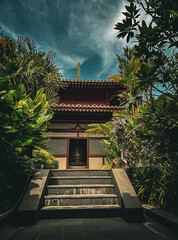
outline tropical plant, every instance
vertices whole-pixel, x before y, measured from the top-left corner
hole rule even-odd
[[[158,4],[154,1],[148,1],[143,1],[131,1],[130,6],[126,6],[127,12],[123,12],[126,18],[123,22],[116,25],[116,29],[119,30],[118,38],[127,36],[127,42],[132,37],[136,27],[138,27],[136,38],[138,43],[132,52],[127,48],[124,49],[124,58],[118,57],[120,65],[120,80],[127,86],[128,91],[120,94],[119,97],[125,108],[123,111],[115,112],[113,116],[113,124],[111,123],[110,133],[107,133],[105,128],[100,125],[91,125],[94,129],[89,131],[95,132],[103,130],[103,132],[107,138],[105,141],[107,145],[108,153],[111,164],[116,154],[120,162],[119,167],[127,167],[136,169],[134,177],[135,186],[141,200],[164,208],[173,207],[177,208],[174,204],[178,199],[178,188],[177,190],[178,180],[177,175],[178,169],[177,162],[178,142],[177,138],[178,132],[177,121],[178,117],[177,92],[177,55],[173,50],[171,55],[166,54],[165,48],[168,46],[175,49],[177,43],[175,40],[175,24],[171,30],[170,21],[175,23],[177,16],[174,11],[168,8],[168,25],[166,22],[160,23],[160,15],[164,10],[165,4],[169,1],[163,1]],[[140,3],[152,20],[149,26],[143,21],[141,26],[137,20],[139,10],[134,2]],[[155,34],[158,29],[159,39],[154,36],[153,38],[149,37]],[[176,1],[171,1],[171,8]],[[110,154],[113,150],[114,154]],[[145,2],[146,6],[142,5]],[[111,143],[114,139],[114,144]]]
[[[135,56],[140,59],[140,68],[137,75],[136,75],[139,80],[138,85],[141,89],[149,90],[150,94],[150,98],[152,98],[152,88],[158,92],[167,96],[168,92],[173,94],[169,97],[173,101],[177,100],[177,88],[176,82],[177,76],[177,54],[173,52],[178,47],[177,34],[178,17],[177,12],[177,7],[176,0],[151,1],[143,0],[130,1],[130,6],[126,6],[126,12],[122,12],[126,17],[123,21],[116,24],[115,29],[119,31],[118,36],[119,40],[121,38],[127,37],[127,41],[129,42],[131,38],[135,37],[137,41],[137,45],[135,47]],[[139,20],[141,8],[146,15],[150,17],[150,23],[148,24],[143,20],[141,24]],[[159,87],[156,85],[159,84]],[[172,96],[175,94],[176,96]]]
[[[33,150],[33,153],[32,153],[35,158],[36,156],[37,162],[37,164],[44,167],[45,168],[49,169],[53,169],[58,168],[58,162],[54,156],[50,153],[47,151],[43,149],[40,148],[38,149]]]
[[[61,76],[62,76],[59,72],[59,70],[53,60],[55,56],[55,54],[52,50],[47,53],[41,51],[37,51],[35,42],[28,37],[19,37],[16,41],[6,36],[5,37],[2,31],[0,34],[0,71],[1,75],[5,76],[9,76],[12,84],[14,88],[18,86],[18,84],[23,83],[29,96],[34,97],[38,89],[43,87],[45,92],[48,99],[54,98],[58,96],[59,87],[65,87],[65,84],[61,80]]]
[[[137,43],[135,47],[134,57],[140,59],[139,68],[132,73],[137,84],[129,87],[130,81],[128,81],[128,88],[132,90],[128,93],[123,93],[125,106],[125,110],[135,102],[135,95],[131,92],[137,92],[143,96],[145,91],[147,97],[142,97],[143,104],[138,104],[138,109],[137,114],[129,113],[133,115],[133,123],[132,127],[127,119],[126,128],[130,127],[129,138],[137,147],[139,155],[137,156],[142,168],[136,170],[135,180],[136,184],[136,188],[141,199],[149,203],[157,205],[166,208],[171,205],[172,200],[172,208],[174,201],[178,199],[178,191],[177,187],[178,182],[177,173],[177,161],[178,143],[177,139],[178,129],[177,125],[178,115],[178,108],[177,101],[178,97],[177,80],[177,55],[176,50],[177,46],[177,27],[178,23],[177,14],[177,6],[175,0],[152,1],[142,0],[129,1],[130,5],[126,6],[125,18],[123,21],[116,24],[115,29],[119,31],[118,35],[118,39],[126,37],[128,43],[131,38],[135,37]],[[140,23],[139,19],[141,12],[150,17],[150,22],[146,23],[144,20]],[[126,77],[130,68],[124,67],[120,65]],[[128,144],[125,144],[131,155],[133,148],[128,148]],[[123,113],[115,113],[118,116]]]
[[[0,192],[3,196],[7,197],[6,193],[9,189],[10,193],[14,184],[14,177],[21,175],[32,175],[35,169],[36,161],[41,161],[33,156],[33,151],[38,148],[45,148],[46,146],[47,138],[45,132],[47,126],[47,122],[52,118],[52,114],[49,108],[48,102],[46,99],[46,95],[43,93],[44,89],[42,88],[38,90],[36,95],[33,99],[27,95],[26,90],[23,84],[19,84],[14,90],[10,82],[10,78],[6,77],[0,77],[0,150],[0,183],[1,187]]]

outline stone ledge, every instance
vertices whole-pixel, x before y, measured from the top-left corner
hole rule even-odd
[[[133,187],[126,173],[123,169],[112,169],[111,173],[113,182],[115,186],[115,191],[118,196],[119,204],[121,205],[122,209],[123,218],[128,222],[143,222],[144,220],[143,209],[141,204]]]
[[[161,210],[157,208],[147,204],[143,204],[144,211],[146,215],[152,218],[161,224],[170,229],[178,233],[178,216],[174,215],[163,210]]]
[[[35,224],[38,219],[39,210],[42,206],[42,200],[45,193],[45,191],[48,179],[49,174],[49,170],[47,169],[39,169],[34,175],[30,183],[20,204],[18,208],[17,215],[17,222],[23,225],[30,224]]]

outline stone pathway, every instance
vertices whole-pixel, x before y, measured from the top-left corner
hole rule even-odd
[[[95,218],[93,219],[68,219],[46,220],[42,220],[38,221],[36,225],[32,226],[23,227],[7,226],[7,225],[0,228],[0,240],[177,240],[178,238],[175,233],[171,231],[159,224],[148,218],[146,223],[127,223],[121,218]]]

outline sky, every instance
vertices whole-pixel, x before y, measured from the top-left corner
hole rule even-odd
[[[77,61],[80,60],[80,78],[83,80],[107,80],[110,75],[114,75],[119,73],[119,66],[116,55],[117,54],[121,55],[123,51],[123,47],[126,46],[126,40],[117,40],[117,32],[114,28],[115,24],[124,18],[122,13],[125,9],[125,5],[129,3],[125,0],[0,0],[0,26],[5,29],[4,34],[17,39],[18,36],[28,36],[36,42],[37,48],[39,50],[47,52],[51,50],[55,51],[56,55],[54,60],[63,76],[66,79],[77,79]]]

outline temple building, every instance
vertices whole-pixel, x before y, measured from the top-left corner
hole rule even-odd
[[[121,83],[115,81],[91,80],[80,80],[80,64],[78,60],[78,69],[77,80],[62,80],[68,84],[67,89],[60,89],[59,93],[60,97],[58,103],[53,105],[53,109],[55,113],[48,129],[48,135],[52,138],[49,142],[49,151],[53,153],[56,158],[59,162],[59,169],[82,168],[97,169],[105,163],[106,153],[100,141],[105,136],[101,135],[93,135],[88,136],[85,132],[88,128],[88,124],[93,123],[104,123],[107,121],[111,120],[113,112],[121,109],[119,100],[117,95],[125,89]]]

